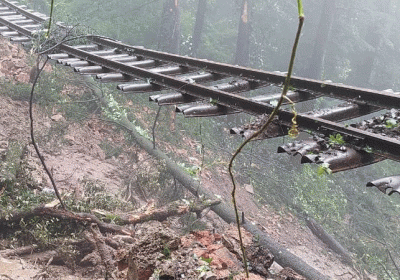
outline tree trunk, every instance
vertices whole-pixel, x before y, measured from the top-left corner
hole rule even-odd
[[[249,56],[250,38],[250,34],[249,13],[250,9],[248,0],[243,0],[239,25],[236,53],[235,60],[234,64],[245,66],[249,66]]]
[[[323,66],[324,59],[326,47],[328,41],[331,28],[336,8],[336,0],[325,0],[322,9],[321,17],[319,23],[318,27],[312,55],[309,61],[309,65],[305,72],[305,77],[316,79],[320,79]]]
[[[366,39],[367,43],[375,47],[370,58],[369,56],[367,66],[370,67],[370,76],[368,81],[371,85],[371,87],[379,90],[392,88],[395,83],[396,71],[392,70],[397,68],[399,54],[395,52],[398,48],[394,47],[393,49],[387,44],[392,38],[392,28],[400,14],[399,7],[394,5],[396,1],[388,0],[380,0],[375,2],[377,12],[377,18],[373,22],[374,24],[370,26],[370,30],[367,34]]]
[[[163,51],[171,53],[179,54],[180,40],[181,35],[180,16],[178,0],[165,0],[163,8],[160,30],[158,38],[158,48]]]
[[[207,7],[207,0],[199,0],[198,5],[198,7],[196,15],[196,19],[193,34],[192,43],[191,56],[196,57],[197,57],[197,55],[198,49],[201,43],[201,38],[204,24],[205,14]]]
[[[365,37],[365,41],[369,46],[369,48],[361,52],[356,60],[351,62],[354,66],[353,68],[352,82],[357,86],[375,88],[376,85],[371,82],[372,75],[374,68],[375,60],[381,51],[381,42],[388,32],[387,28],[389,25],[390,20],[382,19],[381,18],[383,14],[387,18],[389,18],[393,11],[392,0],[376,0],[375,3],[377,13],[371,11],[371,18]],[[379,12],[381,15],[377,16]]]
[[[358,57],[352,61],[352,75],[350,77],[354,85],[363,87],[367,88],[372,86],[370,80],[373,68],[377,50],[381,39],[381,35],[380,35],[376,25],[373,23],[371,23],[366,34],[365,38],[365,42],[369,44],[369,49],[359,53]]]

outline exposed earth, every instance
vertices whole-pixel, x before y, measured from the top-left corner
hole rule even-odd
[[[34,107],[35,129],[44,158],[56,181],[58,187],[64,196],[73,195],[77,197],[83,196],[86,182],[95,181],[105,186],[107,192],[117,195],[122,199],[128,197],[120,195],[127,190],[127,182],[134,172],[150,172],[155,164],[148,154],[125,141],[124,134],[113,125],[103,121],[95,114],[80,123],[69,121],[56,107],[49,113],[35,103]],[[237,253],[237,241],[235,227],[224,222],[210,210],[201,219],[206,228],[201,231],[182,234],[182,224],[180,218],[172,218],[162,223],[154,221],[136,225],[134,239],[118,240],[114,238],[115,244],[114,251],[121,254],[114,257],[118,262],[119,269],[116,278],[127,279],[129,273],[127,260],[133,253],[138,266],[142,270],[141,279],[158,279],[155,271],[175,271],[172,277],[190,279],[244,279],[241,260]],[[243,186],[239,189],[237,197],[241,211],[248,213],[247,220],[255,224],[275,240],[316,269],[334,279],[361,279],[354,269],[342,263],[339,257],[317,238],[312,233],[307,227],[294,216],[284,209],[279,213],[267,205],[261,205],[256,201],[252,190]],[[47,255],[36,253],[11,256],[3,253],[7,251],[7,242],[0,241],[0,279],[103,279],[101,261],[92,255],[72,268],[66,261],[56,262]],[[28,102],[13,100],[7,96],[0,96],[0,142],[6,145],[14,140],[30,143],[29,131]],[[28,83],[30,67],[25,60],[27,56],[22,48],[1,39],[0,54],[0,87],[7,81]],[[226,172],[221,168],[218,177],[207,168],[201,172],[201,181],[203,186],[226,200],[230,201],[231,184]],[[28,144],[25,160],[38,192],[51,189],[51,185],[31,144]],[[252,274],[251,279],[303,279],[286,276],[282,278],[271,278],[284,268],[274,263],[267,274],[261,275]],[[130,198],[138,208],[149,203],[152,199],[137,193]],[[122,148],[117,157],[106,153],[102,143],[112,143]],[[193,161],[199,161],[199,155],[192,149],[181,150],[170,145],[170,152],[184,152]],[[64,85],[65,94],[71,93],[78,94],[83,90],[76,86]],[[248,246],[254,243],[253,238],[246,232],[246,241]],[[183,139],[183,145],[190,147],[192,139]],[[236,248],[230,248],[226,245],[229,240]],[[168,252],[159,253],[168,244]],[[62,130],[59,135],[53,133]]]

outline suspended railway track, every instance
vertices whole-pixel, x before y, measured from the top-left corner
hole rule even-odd
[[[224,115],[242,112],[259,116],[259,123],[238,128],[232,128],[230,132],[247,136],[262,124],[262,117],[271,113],[274,108],[271,104],[278,99],[280,94],[269,93],[271,86],[281,87],[286,77],[285,73],[258,70],[156,51],[128,45],[109,38],[87,35],[88,44],[82,45],[59,44],[48,57],[64,65],[72,67],[78,73],[86,75],[94,75],[99,82],[116,82],[119,90],[130,93],[143,92],[158,92],[164,89],[170,89],[171,93],[150,95],[150,101],[156,102],[160,105],[178,105],[177,110],[188,117],[198,117]],[[302,155],[302,162],[327,163],[334,172],[369,164],[387,158],[400,161],[400,134],[395,124],[393,128],[387,128],[387,122],[400,123],[400,94],[348,86],[327,81],[322,81],[293,77],[291,81],[292,90],[287,95],[292,102],[302,102],[318,98],[322,96],[343,100],[345,103],[333,108],[297,114],[296,118],[300,130],[311,130],[315,135],[308,140],[298,141],[279,147],[278,152]],[[15,2],[0,0],[0,34],[15,42],[29,42],[39,32],[43,32],[43,24],[48,18],[44,15],[29,11]],[[264,134],[263,138],[279,137],[287,134],[295,114],[288,110],[281,109],[271,128]],[[388,178],[367,184],[378,187],[383,193],[390,187],[389,194],[395,191],[400,192],[400,181]],[[367,115],[384,109],[389,112],[373,119],[349,125],[339,122]],[[338,145],[329,141],[329,137],[339,136],[347,145]],[[256,89],[267,93],[255,97],[253,93]]]

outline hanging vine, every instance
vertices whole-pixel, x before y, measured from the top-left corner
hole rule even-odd
[[[53,16],[54,6],[54,0],[51,0],[50,11],[50,15],[48,29],[46,36],[48,38],[50,35],[50,31],[52,22],[54,15]]]
[[[266,130],[273,120],[277,114],[282,104],[285,99],[290,86],[290,80],[293,70],[294,62],[297,49],[304,21],[304,15],[303,11],[302,0],[298,0],[298,11],[299,21],[298,28],[294,44],[292,50],[291,57],[288,69],[288,73],[285,81],[281,96],[276,106],[266,122],[263,126],[250,137],[243,142],[238,148],[233,155],[229,163],[228,169],[229,173],[233,186],[231,195],[235,213],[237,226],[239,235],[239,239],[242,253],[243,261],[245,267],[246,277],[249,278],[249,274],[248,269],[247,260],[243,243],[240,225],[240,220],[238,211],[237,207],[236,196],[236,190],[237,186],[233,175],[232,168],[234,160],[237,156],[249,142],[261,135]],[[294,110],[294,117],[292,120],[292,127],[290,130],[292,135],[297,135],[297,129],[296,114]]]

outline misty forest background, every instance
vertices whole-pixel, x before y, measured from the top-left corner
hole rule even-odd
[[[296,1],[259,0],[162,0],[57,0],[55,8],[56,19],[71,25],[78,25],[87,32],[111,37],[132,45],[197,57],[227,63],[232,63],[270,71],[286,71],[298,22]],[[396,194],[390,197],[374,189],[365,188],[366,183],[372,180],[400,173],[399,163],[388,160],[372,165],[331,175],[317,175],[318,166],[300,165],[300,159],[276,153],[277,146],[292,140],[285,137],[253,142],[239,157],[235,165],[235,170],[240,183],[253,185],[258,201],[271,205],[276,208],[312,216],[319,222],[354,255],[357,265],[377,275],[379,279],[400,279],[400,197]],[[306,19],[296,58],[294,75],[380,90],[390,89],[400,92],[400,0],[308,0],[303,2]],[[175,131],[170,131],[170,120],[168,115],[172,109],[167,108],[157,127],[157,136],[179,146],[183,137],[189,137],[199,142],[199,153],[204,154],[203,167],[211,167],[224,164],[242,140],[227,133],[225,129],[249,122],[253,118],[244,114],[211,118],[184,119],[181,115],[177,115]],[[129,100],[157,111],[157,106],[148,102],[148,94],[133,95],[120,93],[111,88],[107,88],[121,104]],[[338,101],[326,97],[295,106],[299,112],[335,105]],[[49,15],[49,0],[26,0],[20,2]],[[154,114],[137,121],[148,128],[154,120]],[[195,176],[201,167],[184,165]],[[279,88],[269,87],[260,92],[280,92]],[[183,158],[170,154],[180,162],[185,162]],[[302,133],[301,139],[309,136]]]

